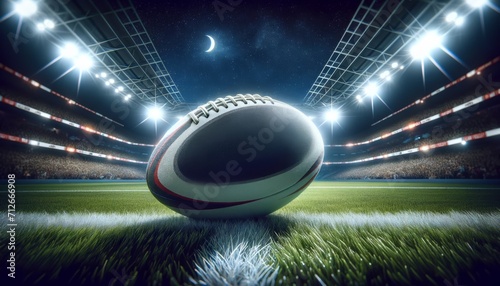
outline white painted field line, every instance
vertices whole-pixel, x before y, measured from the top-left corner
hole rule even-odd
[[[117,213],[68,213],[64,212],[60,213],[34,213],[16,212],[16,220],[20,228],[26,227],[41,228],[52,226],[58,226],[70,228],[93,227],[106,227],[126,226],[144,223],[160,219],[177,217],[181,217],[180,215],[158,214],[146,214],[134,213],[125,214]]]
[[[457,212],[441,213],[404,211],[406,212],[388,213],[328,213],[314,214],[301,212],[292,214],[273,215],[277,219],[284,217],[306,223],[307,225],[316,224],[363,226],[398,227],[413,226],[418,227],[451,226],[491,226],[500,228],[500,211],[489,213],[465,212]],[[179,218],[185,217],[175,214],[149,214],[131,213],[127,214],[113,213],[35,213],[16,212],[16,219],[19,227],[30,227],[41,228],[49,226],[59,226],[72,228],[85,227],[109,227],[138,224],[160,219]],[[236,236],[241,234],[240,225],[257,224],[255,222],[230,221],[226,224],[232,226],[221,231],[221,235],[225,233]],[[255,225],[254,233],[259,233],[259,225]],[[186,218],[186,222],[198,222]],[[214,221],[214,227],[221,226]],[[207,225],[213,223],[208,220]]]
[[[454,190],[459,189],[484,190],[500,190],[500,187],[453,187],[425,186],[367,186],[346,186],[342,185],[336,186],[335,185],[329,186],[316,186],[312,185],[307,188],[316,189],[332,189],[336,188],[351,189],[450,189]]]
[[[217,232],[203,248],[198,255],[195,270],[197,277],[191,278],[191,282],[195,285],[246,285],[250,286],[255,285],[273,285],[277,275],[278,268],[272,266],[273,259],[270,254],[271,250],[271,236],[268,229],[261,223],[254,221],[231,221],[217,224]]]
[[[328,225],[333,227],[340,225],[345,225],[355,227],[371,226],[374,227],[464,227],[487,227],[500,228],[500,212],[487,213],[465,212],[434,213],[430,212],[418,212],[406,211],[395,213],[350,213],[328,214],[330,213],[314,214],[304,213],[288,214],[287,216],[310,226]]]

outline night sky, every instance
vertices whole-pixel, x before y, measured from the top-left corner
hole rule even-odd
[[[146,1],[134,0],[136,9],[174,81],[186,101],[194,107],[216,98],[239,93],[257,93],[279,99],[300,108],[305,96],[333,51],[358,7],[360,1],[297,1],[230,1],[236,4],[225,11],[217,11],[213,3],[230,3],[226,1]],[[376,101],[373,114],[370,105],[359,106],[353,105],[342,111],[341,123],[332,127],[325,123],[321,128],[327,143],[344,143],[379,119],[427,94],[476,67],[499,55],[500,14],[487,6],[481,12],[475,11],[469,15],[464,26],[447,35],[443,44],[463,62],[457,62],[443,52],[434,53],[435,58],[446,70],[448,77],[427,62],[424,86],[419,62],[408,67],[401,76],[384,90],[382,96],[388,107]],[[80,92],[76,95],[77,77],[76,73],[69,74],[58,81],[54,80],[68,67],[61,63],[40,72],[41,68],[57,56],[57,49],[47,44],[49,40],[41,36],[37,36],[21,47],[19,52],[12,52],[7,36],[17,25],[17,19],[7,19],[0,24],[3,41],[0,61],[99,112],[112,115],[109,109],[109,91],[89,75],[83,78]],[[126,127],[150,142],[155,142],[171,124],[175,123],[177,115],[164,117],[169,123],[159,122],[157,133],[151,121],[138,126],[145,116],[145,108],[133,108],[133,115],[123,121]],[[211,46],[207,34],[216,40],[216,48],[210,53],[204,52]],[[3,3],[1,12],[5,15],[11,7]],[[321,125],[321,114],[307,114],[317,116],[317,125]]]
[[[274,97],[291,103],[300,103],[333,50],[357,8],[359,1],[317,1],[307,2],[295,1],[233,1],[240,4],[227,11],[218,13],[212,1],[135,1],[137,9],[169,71],[187,102],[203,102],[217,97],[239,93],[257,93]],[[204,35],[210,35],[216,40],[216,48],[210,53],[204,52],[209,48],[210,40]]]

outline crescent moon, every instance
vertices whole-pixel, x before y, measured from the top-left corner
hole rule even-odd
[[[210,40],[211,44],[210,42],[210,46],[209,49],[204,52],[207,52],[208,53],[212,51],[213,49],[214,51],[215,45],[215,41],[210,35],[206,35]]]

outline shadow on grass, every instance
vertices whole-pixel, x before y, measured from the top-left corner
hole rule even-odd
[[[245,220],[196,220],[178,216],[167,216],[143,222],[138,222],[131,225],[99,226],[88,225],[67,227],[57,225],[57,214],[53,214],[55,222],[45,227],[26,227],[17,237],[17,281],[22,281],[22,285],[47,285],[51,284],[82,285],[160,285],[169,284],[173,285],[191,283],[196,275],[196,264],[202,260],[199,255],[208,255],[212,250],[219,251],[214,243],[223,232],[227,239],[220,244],[245,241],[249,245],[254,245],[264,241],[270,241],[287,234],[295,222],[285,217],[277,215]],[[73,214],[75,220],[84,220],[86,214]],[[8,237],[3,234],[0,238],[2,245],[6,245]],[[250,235],[257,230],[262,236]]]

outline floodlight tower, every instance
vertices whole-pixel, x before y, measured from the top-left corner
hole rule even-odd
[[[466,0],[466,3],[470,5],[471,7],[476,8],[480,8],[487,4],[489,2],[486,0]]]
[[[371,98],[372,98],[377,95],[378,95],[379,91],[379,88],[376,83],[371,82],[366,86],[364,90],[366,95],[367,95]]]
[[[331,110],[326,111],[324,115],[325,120],[326,120],[331,123],[338,121],[338,120],[340,117],[340,113],[339,111],[334,109],[329,109]]]
[[[28,0],[21,0],[21,1],[14,4],[14,12],[16,13],[22,17],[29,17],[36,13],[38,9],[37,5],[34,1]]]
[[[159,120],[163,118],[163,113],[162,109],[158,106],[154,106],[148,109],[148,118],[149,118],[155,121]]]
[[[91,67],[92,69],[93,63],[93,61],[91,57],[87,54],[80,54],[74,61],[74,66],[81,71],[89,71]]]
[[[431,30],[426,33],[422,38],[414,44],[410,50],[411,55],[415,59],[423,59],[428,57],[433,50],[441,46],[442,40],[442,36],[438,34],[436,30]]]

